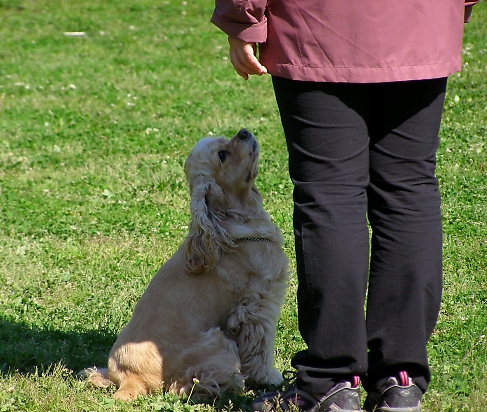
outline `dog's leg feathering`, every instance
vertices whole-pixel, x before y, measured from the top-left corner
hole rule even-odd
[[[247,381],[251,386],[259,386],[278,385],[282,383],[282,376],[280,372],[273,367],[274,355],[274,342],[276,330],[276,325],[280,310],[280,304],[262,296],[257,293],[245,296],[246,298],[232,314],[229,319],[227,325],[229,331],[236,342],[238,347],[241,364],[241,370]]]

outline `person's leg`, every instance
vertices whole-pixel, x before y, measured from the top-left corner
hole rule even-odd
[[[436,153],[446,83],[446,79],[427,80],[374,85],[374,102],[369,124],[370,144],[370,184],[368,188],[368,218],[373,231],[367,309],[367,332],[369,352],[368,378],[363,384],[367,391],[378,391],[389,376],[396,376],[401,371],[407,371],[422,391],[426,391],[430,376],[426,351],[426,344],[435,326],[440,306],[442,282],[442,243],[439,188],[435,175]]]
[[[323,395],[337,382],[357,375],[364,376],[367,366],[364,303],[368,270],[368,231],[366,222],[369,155],[369,139],[364,117],[367,107],[366,86],[362,85],[299,82],[274,77],[274,88],[289,151],[289,172],[294,185],[294,225],[298,280],[298,307],[299,329],[309,349],[299,353],[291,361],[298,372],[297,385],[301,390]]]

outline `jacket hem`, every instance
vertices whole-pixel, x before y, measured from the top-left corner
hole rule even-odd
[[[461,70],[461,57],[444,63],[413,66],[373,67],[321,67],[303,66],[288,64],[273,64],[264,60],[263,59],[262,63],[271,75],[286,78],[293,80],[317,82],[335,82],[358,83],[377,83],[416,80],[421,80],[446,77]]]

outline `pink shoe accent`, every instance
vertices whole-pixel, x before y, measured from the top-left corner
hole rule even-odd
[[[292,403],[298,407],[304,406],[306,403],[302,398],[301,396],[297,394],[294,398],[287,400],[287,403],[290,404]]]
[[[402,386],[410,386],[410,381],[408,373],[405,371],[401,371],[399,372],[400,384]]]
[[[360,384],[360,377],[358,376],[353,376],[352,387],[353,388],[357,388]]]

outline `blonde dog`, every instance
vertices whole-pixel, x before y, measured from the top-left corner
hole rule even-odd
[[[277,385],[282,382],[281,374],[273,367],[276,324],[285,295],[288,277],[288,261],[282,250],[283,239],[279,230],[271,221],[263,206],[262,198],[255,185],[258,168],[259,146],[253,135],[243,128],[231,139],[210,137],[201,139],[190,153],[185,164],[185,171],[191,194],[191,220],[187,237],[177,251],[159,270],[137,304],[131,319],[119,335],[110,353],[107,369],[90,369],[86,371],[92,383],[98,386],[118,385],[114,398],[128,401],[162,387],[172,393],[215,397],[225,391],[242,391],[246,385],[257,386]]]

